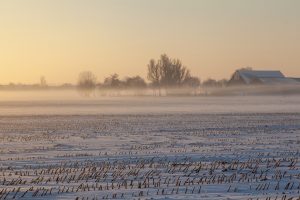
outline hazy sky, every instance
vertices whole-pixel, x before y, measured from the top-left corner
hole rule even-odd
[[[300,76],[300,0],[295,0],[0,0],[0,83],[16,82],[31,83],[38,82],[41,75],[45,76],[48,82],[54,84],[66,82],[76,82],[79,72],[89,70],[95,73],[100,80],[116,71],[122,76],[139,74],[146,78],[146,66],[151,58],[158,58],[160,54],[165,53],[172,57],[180,58],[185,65],[190,68],[193,74],[199,76],[202,80],[209,77],[216,78],[228,78],[235,68],[250,66],[256,69],[278,69],[288,76]]]

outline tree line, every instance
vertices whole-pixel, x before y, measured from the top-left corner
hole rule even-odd
[[[113,74],[105,78],[103,82],[98,82],[95,74],[89,71],[85,71],[80,73],[76,84],[66,83],[57,86],[49,85],[44,76],[40,76],[40,82],[34,84],[10,83],[7,85],[0,85],[0,89],[8,89],[25,90],[36,89],[40,90],[49,89],[71,89],[75,87],[82,91],[92,91],[96,89],[103,90],[127,90],[129,89],[140,90],[148,88],[152,89],[160,94],[162,90],[169,91],[175,88],[178,89],[188,89],[197,90],[200,86],[204,87],[222,87],[227,84],[227,80],[223,79],[222,80],[208,79],[202,82],[198,77],[192,75],[189,69],[182,64],[181,60],[172,58],[163,53],[158,60],[151,59],[147,65],[147,81],[138,75],[134,76],[122,78],[116,73]]]
[[[79,76],[77,85],[79,89],[88,90],[92,90],[96,88],[103,89],[140,89],[151,88],[160,92],[161,88],[166,90],[176,88],[191,88],[196,89],[201,85],[204,87],[221,87],[226,85],[227,81],[224,79],[219,81],[212,79],[207,79],[201,83],[200,78],[195,76],[191,75],[190,70],[182,64],[181,60],[171,58],[165,54],[162,54],[158,60],[152,59],[149,62],[147,66],[147,77],[149,84],[140,76],[127,77],[121,80],[118,74],[113,74],[108,77],[106,77],[102,83],[97,82],[97,78],[92,72],[88,71],[82,72]]]

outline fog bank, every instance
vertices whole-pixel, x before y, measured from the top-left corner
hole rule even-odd
[[[142,96],[138,97],[130,96],[93,96],[88,98],[79,96],[77,91],[67,91],[13,92],[0,92],[0,115],[4,116],[13,115],[89,115],[132,114],[171,114],[176,113],[180,114],[185,113],[246,113],[291,113],[300,112],[300,95],[296,95],[290,96],[286,95],[268,96],[225,96],[221,97],[205,96],[195,96],[191,97],[185,96],[169,96],[165,97],[149,96]]]

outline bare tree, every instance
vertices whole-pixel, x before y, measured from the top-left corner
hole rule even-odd
[[[95,89],[96,85],[96,81],[97,79],[96,77],[92,72],[88,71],[84,71],[79,74],[78,81],[78,85],[79,89],[90,90],[91,90]]]
[[[151,59],[148,65],[148,73],[147,75],[148,81],[149,79],[154,87],[158,87],[160,84],[161,79],[161,75],[160,70],[161,72],[160,66],[157,64],[156,63],[154,59]]]
[[[228,85],[228,80],[226,79],[222,79],[218,81],[219,88],[220,87],[224,87]]]
[[[120,89],[123,85],[122,81],[119,79],[119,75],[115,73],[116,74],[113,74],[109,77],[105,78],[103,85],[107,88],[118,89]]]
[[[184,85],[188,87],[194,88],[198,88],[200,86],[201,82],[199,78],[198,77],[194,77],[190,76],[191,77],[187,77],[184,81]]]
[[[40,81],[40,87],[44,88],[48,86],[47,85],[46,78],[43,76],[41,76]]]
[[[189,71],[182,63],[179,59],[174,59],[170,58],[165,54],[164,53],[156,63],[155,60],[151,59],[148,65],[148,78],[151,82],[153,86],[162,86],[167,87],[182,86],[184,82],[185,79],[190,76],[190,72]]]
[[[161,96],[161,88],[160,90],[161,84],[161,72],[160,65],[157,63],[156,63],[154,59],[151,59],[148,65],[148,72],[147,77],[150,82],[151,80],[151,85],[154,89],[153,91],[155,96],[155,90],[158,89],[159,96]]]
[[[202,86],[205,87],[217,87],[218,85],[218,84],[217,80],[210,78],[208,79],[204,81],[203,80]]]
[[[147,85],[144,79],[139,76],[135,76],[133,77],[127,77],[124,82],[125,87],[130,88],[137,89],[146,88],[147,86]]]
[[[161,85],[165,87],[172,87],[177,86],[177,87],[182,85],[185,79],[190,76],[190,73],[188,69],[182,65],[182,62],[178,59],[173,59],[169,58],[166,54],[163,54],[158,62],[160,70],[161,80]]]

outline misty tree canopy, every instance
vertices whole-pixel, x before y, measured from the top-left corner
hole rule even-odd
[[[104,87],[111,88],[115,88],[113,89],[120,88],[122,86],[122,82],[119,78],[119,75],[115,73],[116,74],[113,74],[110,76],[104,79],[104,84],[103,82]]]
[[[123,80],[120,80],[118,74],[112,74],[112,75],[106,78],[105,79],[103,85],[105,88],[116,89],[123,89],[121,88],[131,89],[146,88],[147,86],[147,84],[144,79],[139,76],[127,77]]]
[[[84,71],[86,72],[82,72],[79,74],[78,81],[78,87],[81,89],[95,89],[96,85],[97,81],[96,83],[97,78],[96,77],[93,73],[89,71]]]
[[[210,79],[208,79],[204,81],[203,80],[202,86],[205,87],[223,87],[227,85],[228,81],[225,79],[217,80],[209,78]]]
[[[187,77],[184,81],[184,86],[188,87],[195,88],[199,87],[201,83],[199,78],[198,77],[194,77],[190,76],[191,77]]]
[[[127,77],[124,82],[124,86],[127,88],[136,88],[134,89],[142,88],[146,88],[147,86],[147,85],[144,79],[139,76],[135,76],[133,77]]]

